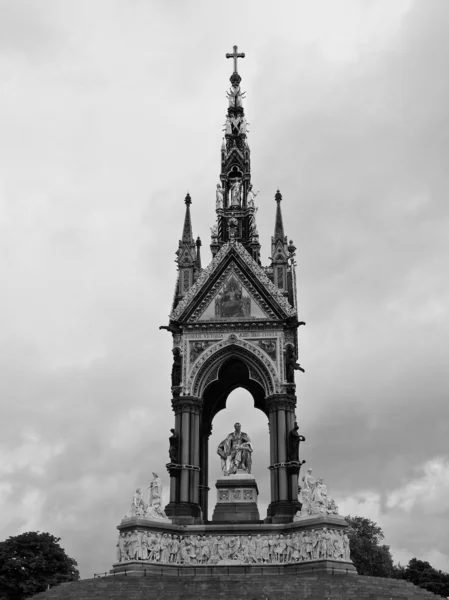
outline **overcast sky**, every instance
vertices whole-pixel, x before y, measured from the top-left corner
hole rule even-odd
[[[203,265],[210,261],[210,229],[215,217],[215,188],[220,170],[220,148],[232,63],[223,56],[236,44],[247,54],[240,64],[252,155],[252,178],[258,197],[263,262],[267,265],[274,222],[276,188],[280,188],[286,234],[297,244],[300,316],[308,325],[300,329],[300,362],[307,372],[297,377],[299,431],[308,438],[300,453],[317,476],[322,475],[342,514],[368,516],[382,526],[396,561],[406,563],[413,555],[449,572],[449,404],[448,400],[449,212],[449,4],[448,0],[248,1],[244,2],[121,0],[0,0],[0,399],[0,538],[35,529],[61,536],[64,549],[78,561],[83,578],[109,569],[115,557],[116,526],[127,510],[135,487],[147,485],[153,470],[160,472],[167,493],[168,434],[174,422],[170,402],[171,336],[157,327],[167,323],[176,279],[175,251],[182,231],[185,192],[191,192],[194,235],[203,238]],[[261,518],[269,501],[267,420],[244,391],[236,391],[215,419],[211,447],[211,508],[215,503],[213,481],[220,471],[214,449],[238,418],[254,443],[254,472],[259,482]]]

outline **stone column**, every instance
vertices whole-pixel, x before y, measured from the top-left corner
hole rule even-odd
[[[212,429],[210,425],[206,426],[203,422],[201,429],[200,440],[200,483],[199,487],[200,491],[200,504],[202,511],[203,519],[208,520],[208,496],[209,488],[208,484],[209,440]]]
[[[189,502],[189,472],[186,468],[186,465],[189,465],[190,461],[190,413],[188,405],[186,410],[182,411],[181,424],[181,469],[180,496],[180,502]]]
[[[288,497],[290,501],[297,501],[298,495],[298,485],[299,467],[293,466],[288,466]],[[289,411],[286,413],[287,421],[287,435],[293,430],[295,421],[295,416],[293,411]]]
[[[278,465],[279,463],[278,472],[279,496],[279,501],[288,501],[288,493],[287,470],[285,465],[287,458],[287,441],[286,420],[285,409],[279,405],[277,412],[278,452]]]
[[[287,461],[288,447],[288,434],[290,430],[290,423],[294,423],[294,412],[297,400],[293,394],[275,394],[267,398],[270,418],[270,453],[271,463],[270,467],[272,483],[271,487],[272,497],[268,510],[268,517],[274,522],[291,522],[298,507],[297,495],[293,495],[291,472]]]
[[[175,414],[175,429],[179,436],[179,465],[167,464],[171,476],[170,495],[170,502],[166,509],[167,515],[171,517],[175,523],[192,524],[200,519],[200,512],[198,491],[200,466],[199,461],[199,414],[202,402],[197,398],[188,396],[174,398],[172,403]]]
[[[275,415],[274,411],[269,413],[269,426],[270,448],[270,466],[277,462],[276,458],[277,456],[276,424],[275,419]],[[274,501],[279,499],[278,492],[277,480],[275,471],[272,468],[270,471],[270,480],[271,500]]]
[[[191,463],[194,469],[191,473],[191,479],[190,483],[191,487],[191,501],[196,504],[199,504],[200,462],[200,447],[199,424],[199,410],[197,406],[191,406]]]

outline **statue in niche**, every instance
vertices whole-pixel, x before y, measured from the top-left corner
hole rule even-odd
[[[149,485],[146,489],[150,490],[149,494],[149,498],[148,505],[146,509],[145,516],[149,518],[160,519],[168,519],[162,507],[162,483],[157,473],[153,472],[153,479]]]
[[[255,192],[253,190],[253,186],[254,185],[250,184],[248,189],[247,198],[247,207],[250,208],[255,208],[255,197],[260,193],[259,191]]]
[[[179,444],[179,437],[175,430],[176,429],[170,429],[172,435],[169,438],[169,454],[170,462],[175,464],[178,462]]]
[[[294,371],[297,370],[304,372],[304,370],[296,361],[295,352],[293,346],[289,344],[286,348],[286,356],[285,360],[286,364],[286,380],[290,383],[294,383]]]
[[[243,184],[241,180],[240,179],[236,179],[232,185],[231,188],[231,207],[236,207],[240,208],[241,204],[241,192]]]
[[[299,450],[300,442],[306,441],[304,436],[303,436],[298,433],[299,427],[296,421],[295,421],[293,429],[289,432],[288,441],[288,450],[287,461],[299,461]]]
[[[177,347],[172,350],[173,356],[173,363],[171,376],[172,382],[172,387],[176,387],[180,385],[182,380],[182,359],[181,352],[180,348]]]
[[[249,437],[246,433],[242,432],[240,423],[234,423],[235,430],[226,437],[218,446],[217,452],[221,459],[221,465],[222,471],[225,476],[237,473],[237,471],[244,471],[251,474],[252,456],[253,448]]]
[[[216,209],[222,209],[223,207],[223,200],[224,190],[221,186],[219,182],[217,185],[216,192]]]

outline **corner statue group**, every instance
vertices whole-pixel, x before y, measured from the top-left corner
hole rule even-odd
[[[221,465],[224,476],[235,474],[240,470],[251,474],[252,456],[253,448],[249,437],[246,433],[242,432],[240,423],[234,423],[235,430],[228,435],[218,446],[217,452],[221,459]]]

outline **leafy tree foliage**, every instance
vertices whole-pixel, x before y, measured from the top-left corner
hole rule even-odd
[[[393,564],[393,560],[389,546],[379,543],[385,538],[382,529],[375,523],[368,518],[347,516],[345,517],[349,524],[348,534],[350,545],[351,558],[359,574],[380,577],[395,577],[395,568]]]
[[[28,532],[10,538],[0,543],[0,600],[22,600],[60,583],[79,579],[79,574],[75,560],[69,558],[59,544],[60,539],[48,533]]]
[[[433,568],[428,562],[419,560],[415,557],[409,561],[407,567],[398,567],[398,577],[411,582],[427,590],[444,597],[449,597],[449,574]]]

